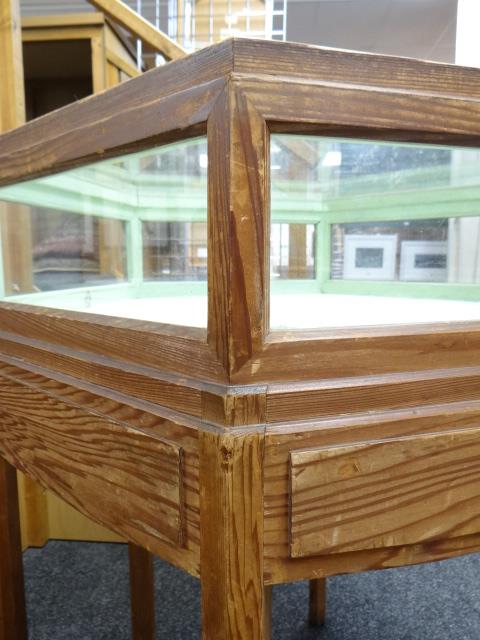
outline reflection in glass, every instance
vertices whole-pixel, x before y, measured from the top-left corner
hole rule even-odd
[[[480,150],[467,148],[320,137],[276,134],[271,137],[271,328],[306,328],[480,319]],[[287,257],[306,254],[304,239],[289,232],[279,244],[279,229],[310,228],[309,270],[289,272]]]
[[[207,151],[206,140],[202,138],[174,144],[93,164],[0,189],[0,223],[2,258],[0,262],[0,298],[18,302],[178,324],[206,326],[207,310]]]
[[[311,279],[315,277],[314,265],[315,237],[315,226],[311,224],[271,224],[271,245],[270,266],[272,278],[289,279]]]
[[[171,223],[150,221],[143,224],[143,248],[144,278],[148,280],[207,280],[207,222],[175,222]]]
[[[36,291],[47,291],[82,286],[92,286],[126,280],[125,223],[121,221],[76,214],[67,214],[38,207],[30,207],[29,225],[32,237],[32,254],[33,286]],[[15,289],[21,290],[21,282],[13,284]]]

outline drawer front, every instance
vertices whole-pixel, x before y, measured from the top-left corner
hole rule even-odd
[[[290,556],[296,558],[333,553],[399,546],[444,539],[480,532],[480,428],[436,434],[419,435],[372,442],[295,451],[290,452]]]

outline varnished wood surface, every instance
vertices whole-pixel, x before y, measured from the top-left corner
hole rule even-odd
[[[221,435],[204,432],[200,434],[200,465],[202,624],[204,640],[267,640],[266,607],[263,579],[263,490],[262,475],[263,441],[262,433],[243,436]]]
[[[480,535],[473,534],[468,536],[392,548],[385,548],[359,552],[347,552],[336,555],[291,559],[287,561],[278,558],[270,559],[265,558],[265,580],[267,584],[277,584],[309,579],[317,579],[319,575],[324,577],[400,567],[439,561],[479,552],[480,548]]]
[[[124,152],[133,151],[177,138],[204,133],[207,116],[224,84],[223,74],[227,71],[232,47],[227,43],[210,48],[166,66],[148,72],[103,94],[89,97],[33,121],[14,133],[7,134],[0,139],[0,184],[33,177]],[[160,109],[162,118],[155,117]]]
[[[351,377],[362,377],[387,373],[414,372],[441,369],[454,369],[479,366],[480,358],[480,326],[475,322],[465,323],[446,323],[434,325],[415,325],[409,326],[355,329],[348,331],[313,331],[307,340],[302,332],[291,332],[273,340],[267,340],[262,348],[239,372],[232,376],[232,381],[237,384],[271,382],[299,381]]]
[[[0,640],[27,640],[27,624],[25,604],[22,555],[16,471],[9,463],[0,456],[0,548],[1,552],[0,567]]]
[[[382,411],[429,405],[478,399],[480,395],[480,369],[476,367],[467,367],[459,369],[443,369],[406,373],[389,373],[382,375],[367,375],[328,380],[319,379],[314,381],[275,383],[268,385],[266,400],[266,422],[271,423],[332,417],[373,410]]]
[[[326,595],[327,583],[325,578],[317,578],[309,581],[309,615],[308,619],[311,626],[320,626],[325,623],[326,613]]]
[[[110,92],[68,107],[0,140],[0,182],[23,179],[115,153],[192,134],[209,128],[209,238],[209,350],[200,344],[202,337],[189,341],[166,326],[159,327],[154,348],[143,332],[141,341],[133,339],[142,331],[138,323],[117,320],[108,332],[118,354],[124,345],[127,359],[161,360],[163,369],[187,373],[190,367],[202,377],[242,384],[288,380],[334,378],[478,365],[480,329],[478,323],[342,331],[292,332],[268,336],[267,210],[268,206],[268,127],[299,130],[308,125],[318,132],[367,134],[371,137],[474,144],[480,140],[478,70],[309,47],[233,40],[213,47],[148,74]],[[84,348],[98,354],[110,347],[98,318],[87,327],[84,315],[44,311],[47,335],[74,349],[78,333],[88,337]],[[2,317],[7,323],[17,312],[2,309]],[[162,119],[153,117],[161,109]]]
[[[251,106],[245,96],[230,83],[210,116],[208,125],[210,165],[209,194],[209,210],[214,212],[209,221],[211,239],[209,258],[209,290],[215,294],[209,297],[209,336],[228,374],[238,370],[261,346],[266,328],[264,302],[268,288],[266,275],[267,249],[267,219],[265,215],[267,156],[267,131],[265,123]]]
[[[480,444],[480,427],[473,429],[437,434],[433,434],[290,452],[290,553],[293,558],[385,547],[390,548],[427,541],[452,538],[480,532],[480,484],[478,480]]]
[[[58,401],[62,406],[73,407],[73,413],[78,409],[89,416],[88,423],[92,430],[97,416],[106,421],[111,420],[123,430],[127,447],[130,429],[134,429],[134,445],[137,431],[140,431],[142,439],[151,434],[155,442],[165,442],[171,447],[181,449],[183,462],[183,472],[182,479],[184,528],[185,534],[182,546],[174,546],[158,537],[155,544],[157,553],[174,564],[182,567],[194,575],[199,575],[199,546],[200,542],[198,473],[197,426],[187,422],[187,426],[173,416],[167,417],[154,404],[140,403],[132,398],[124,397],[108,397],[98,388],[83,388],[67,382],[53,379],[34,371],[22,369],[17,366],[3,364],[0,372],[22,386],[20,405],[23,405],[23,388],[32,389],[41,397],[53,398],[54,407]],[[97,510],[95,515],[75,498],[71,499],[67,496],[72,489],[68,484],[52,482],[45,471],[40,479],[42,483],[64,498],[78,510],[117,532],[122,538],[129,537],[126,531],[113,526],[108,510],[104,514],[99,505],[92,504]],[[48,405],[45,413],[40,416],[43,424],[49,424],[51,414]],[[108,450],[103,459],[105,474],[108,467]],[[39,424],[34,420],[33,427],[35,434],[40,429]],[[160,487],[154,484],[151,488],[152,493]],[[96,480],[94,475],[90,480],[94,486]],[[15,395],[11,395],[10,400],[14,404]],[[24,411],[25,422],[29,418]],[[163,472],[159,468],[154,474]],[[128,502],[123,506],[128,510]],[[151,509],[158,511],[153,504]],[[36,415],[32,405],[32,414]],[[100,459],[93,467],[101,463]],[[92,531],[92,539],[96,536]],[[116,437],[113,431],[111,437]],[[19,469],[24,467],[19,463]]]
[[[480,419],[480,402],[470,402],[409,410],[352,416],[320,421],[267,427],[265,462],[265,570],[267,583],[287,582],[293,580],[325,576],[377,568],[383,568],[441,559],[473,551],[480,542],[480,534],[469,535],[467,530],[476,517],[474,505],[469,508],[452,498],[450,514],[446,512],[445,525],[448,521],[452,528],[437,540],[422,541],[421,532],[416,540],[408,539],[409,544],[388,546],[389,540],[385,535],[385,547],[348,552],[314,555],[304,558],[292,558],[290,546],[290,493],[289,462],[291,452],[301,450],[328,450],[338,447],[383,440],[412,442],[417,437],[422,444],[422,439],[449,438],[452,431],[467,433],[477,431]],[[428,518],[424,523],[418,515],[418,510],[413,499],[413,508],[408,517],[418,518],[418,525],[428,527]],[[381,512],[378,518],[370,518],[370,525],[381,527]],[[321,527],[323,522],[320,516],[311,520]],[[401,478],[398,478],[398,495],[402,495]],[[430,482],[435,486],[435,476],[429,482],[427,474],[426,485]],[[441,493],[441,501],[450,493]],[[393,467],[392,476],[393,480],[397,466]],[[430,458],[425,455],[426,468]],[[340,508],[343,500],[339,495]],[[441,487],[442,477],[437,481]],[[448,476],[448,465],[444,472]],[[476,490],[474,480],[471,486]],[[378,491],[383,490],[380,483]],[[465,518],[461,514],[463,507]],[[348,494],[343,499],[348,501]]]
[[[182,450],[150,433],[136,429],[109,416],[83,409],[80,405],[43,392],[2,371],[0,376],[1,418],[0,446],[3,456],[44,485],[55,489],[57,493],[78,508],[132,540],[153,545],[157,539],[181,546],[184,538],[183,471]],[[21,405],[15,400],[19,396],[23,397]]]
[[[132,640],[155,640],[155,609],[154,576],[153,555],[146,550],[133,544],[128,544],[129,554],[130,582],[131,606],[132,634]]]
[[[5,336],[0,336],[1,360],[22,366],[22,360],[31,363],[29,368],[47,371],[53,378],[57,375],[71,377],[84,383],[88,383],[122,394],[134,395],[138,399],[158,404],[166,408],[180,411],[195,416],[201,416],[201,396],[202,386],[192,379],[189,386],[189,379],[182,379],[176,376],[171,377],[153,368],[131,366],[118,360],[98,359],[83,353],[69,353],[62,350],[58,352],[44,344],[40,346],[5,339]]]
[[[241,79],[236,82],[246,94],[259,111],[268,121],[291,123],[288,127],[275,126],[276,130],[287,129],[322,133],[322,128],[326,128],[327,135],[332,135],[336,126],[340,136],[342,128],[349,128],[350,133],[358,129],[364,132],[368,130],[373,138],[378,138],[445,143],[472,146],[478,146],[480,137],[478,118],[480,107],[480,98],[465,98],[382,88],[372,91],[367,87],[331,84],[324,82],[288,82],[257,78],[259,79]],[[272,96],[282,95],[282,101],[273,101]],[[300,102],[304,106],[299,114],[298,109]],[[311,128],[305,129],[304,124],[312,124]],[[448,128],[444,124],[448,118]]]
[[[121,153],[206,132],[209,139],[209,329],[205,331],[15,305],[0,305],[0,415],[3,419],[0,447],[8,459],[113,529],[202,578],[203,637],[222,640],[267,638],[269,597],[264,585],[441,559],[478,550],[476,462],[468,459],[469,449],[476,453],[480,415],[480,326],[478,322],[336,330],[269,333],[268,208],[268,137],[271,130],[456,144],[480,144],[480,71],[414,61],[272,43],[245,43],[233,40],[200,52],[0,138],[0,181],[5,184]],[[382,480],[374,490],[391,509],[369,518],[364,498],[355,493],[370,473]],[[429,482],[436,488],[425,523],[417,513]],[[305,490],[313,500],[309,523],[298,497]],[[345,471],[337,458],[347,456],[353,476],[337,480]],[[110,473],[121,484],[123,501],[117,504]],[[336,502],[341,521],[333,527],[329,502]],[[471,503],[464,503],[458,484],[464,480]],[[390,468],[380,466],[392,455],[401,461]],[[290,515],[301,516],[299,528],[290,527]],[[405,485],[416,483],[403,505]],[[70,447],[80,454],[72,466]],[[387,528],[395,516],[399,531]],[[289,471],[298,485],[291,491]],[[302,456],[314,456],[305,468]]]
[[[410,58],[328,48],[289,42],[285,43],[235,38],[233,42],[234,71],[239,74],[313,80],[321,80],[362,86],[394,88],[410,91],[437,93],[469,98],[480,97],[480,91],[478,83],[479,72],[477,68],[460,67],[456,65],[424,61]]]
[[[5,332],[5,338],[21,343],[25,337],[31,346],[43,350],[43,362],[49,362],[48,352],[52,352],[52,358],[70,355],[78,361],[82,359],[93,362],[109,357],[119,361],[133,362],[176,374],[180,378],[225,381],[225,375],[222,366],[206,342],[206,332],[200,329],[118,319],[90,314],[45,309],[41,307],[0,303],[0,331]]]
[[[225,428],[254,424],[263,424],[266,420],[266,386],[259,386],[234,389],[227,386],[214,393],[207,391],[202,392],[202,418],[208,422]]]

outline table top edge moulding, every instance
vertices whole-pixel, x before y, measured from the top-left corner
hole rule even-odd
[[[210,311],[209,341],[218,355],[228,381],[244,384],[251,375],[254,381],[267,382],[275,372],[262,364],[272,354],[283,354],[288,359],[290,341],[294,342],[298,361],[298,350],[317,348],[322,352],[326,341],[339,339],[345,344],[365,338],[382,348],[391,335],[403,342],[436,340],[444,331],[450,335],[455,326],[412,326],[372,329],[332,331],[314,330],[308,333],[308,345],[300,332],[269,333],[267,301],[266,256],[269,180],[266,160],[257,158],[263,153],[258,141],[267,142],[270,130],[311,131],[330,134],[334,131],[360,135],[368,130],[369,138],[449,143],[478,144],[480,133],[475,117],[478,107],[477,70],[408,59],[328,49],[302,45],[232,39],[139,77],[128,83],[48,115],[2,136],[0,140],[0,185],[43,175],[98,159],[207,131],[207,121],[221,111],[221,93],[230,95],[224,107],[234,120],[236,112],[240,128],[256,123],[256,147],[242,151],[256,154],[257,185],[250,194],[257,219],[255,228],[264,236],[253,240],[254,229],[248,230],[250,244],[263,245],[263,257],[258,254],[262,285],[244,283],[244,291],[228,293],[237,310],[238,323],[250,325],[246,331],[233,325],[221,331],[229,333],[229,348],[220,346],[219,326],[214,328]],[[351,366],[341,375],[341,362],[334,371],[330,372],[324,367],[307,369],[304,375],[313,378],[352,375]],[[406,370],[401,364],[392,368],[369,362],[358,373],[371,374]],[[430,357],[428,363],[412,362],[410,353],[409,366],[427,369],[445,368],[445,358]],[[458,328],[464,338],[476,345],[478,324],[473,322],[467,327]],[[463,348],[454,366],[471,366],[472,360]],[[324,109],[327,103],[337,104],[339,91],[344,114]],[[444,124],[457,112],[463,124],[451,127]],[[365,104],[364,97],[377,106],[371,111],[359,108]],[[318,105],[305,122],[306,105]],[[133,330],[135,325],[121,319],[117,324]],[[126,118],[135,118],[136,126],[125,127]],[[274,100],[279,91],[284,92],[284,100]],[[382,113],[380,130],[375,110]],[[2,312],[7,318],[8,308],[2,304]],[[278,381],[285,379],[284,373],[278,371]],[[211,208],[217,194],[211,191]],[[164,327],[165,335],[177,332]],[[162,114],[161,122],[154,115],[160,110]],[[449,358],[455,356],[449,342]],[[238,180],[249,179],[248,175],[238,175]],[[216,178],[213,174],[209,181],[211,188]],[[359,112],[365,123],[358,125]],[[76,315],[73,311],[69,318],[73,322]],[[211,162],[211,174],[217,171]],[[228,265],[219,265],[223,272]]]

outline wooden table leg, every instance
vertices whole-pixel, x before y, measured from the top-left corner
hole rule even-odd
[[[263,576],[263,475],[262,471],[263,439],[260,435],[240,435],[203,432],[200,436],[200,499],[201,523],[200,536],[203,640],[268,640],[269,626]]]
[[[309,624],[313,626],[323,625],[325,623],[326,609],[326,578],[319,578],[317,579],[310,580],[309,585]]]
[[[17,480],[16,470],[0,456],[0,598],[0,640],[27,640],[27,625],[25,601],[23,568],[20,527]]]
[[[270,640],[272,636],[272,586],[266,586],[264,589],[264,635],[267,640]]]
[[[153,558],[152,554],[143,548],[130,543],[128,546],[129,550],[130,581],[131,599],[132,634],[133,640],[154,640],[155,636],[155,613],[154,580]]]

